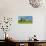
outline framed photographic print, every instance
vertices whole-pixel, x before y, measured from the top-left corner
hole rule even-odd
[[[32,24],[32,21],[33,17],[31,16],[18,16],[18,23],[21,24]]]

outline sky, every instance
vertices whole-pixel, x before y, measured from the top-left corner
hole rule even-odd
[[[32,16],[19,16],[18,19],[22,18],[30,20],[32,20]]]

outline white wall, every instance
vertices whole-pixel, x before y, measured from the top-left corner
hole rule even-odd
[[[13,37],[14,37],[18,40],[26,40],[30,38],[28,37],[32,37],[35,33],[36,34],[38,39],[40,40],[44,40],[44,16],[33,16],[33,23],[31,24],[18,24],[17,21],[17,17],[16,15],[13,19],[12,27],[10,28],[12,28],[10,32],[8,33],[11,33]]]
[[[0,16],[4,16],[8,17],[6,16],[13,17],[13,21],[11,29],[12,30],[8,32],[13,36],[10,37],[14,36],[13,37],[20,40],[21,38],[21,40],[28,39],[29,36],[32,36],[36,33],[38,39],[42,40],[43,38],[44,40],[44,21],[45,23],[44,19],[44,15],[46,15],[46,8],[32,8],[29,4],[28,0],[0,0]],[[17,23],[17,17],[20,16],[29,16],[27,15],[32,16],[33,16],[33,24],[28,24],[30,25],[26,24],[27,25],[23,24],[23,25]],[[1,38],[2,38],[2,37],[1,36]]]
[[[46,41],[46,15],[45,17],[45,21],[44,28],[45,26],[44,31],[44,38]]]
[[[44,22],[45,24],[44,18],[46,17],[42,16],[33,16],[34,18],[33,19],[33,23],[32,28],[33,34],[36,34],[38,39],[41,40],[45,39],[44,38]]]
[[[35,34],[37,35],[37,37],[39,40],[43,40],[44,39],[44,16],[32,16],[33,17],[33,23],[32,24],[19,24],[17,23],[17,18],[18,18],[18,16],[15,16],[13,18],[12,26],[10,27],[10,31],[8,31],[8,33],[10,37],[14,38],[15,39],[16,38],[16,40],[28,40],[29,39],[29,37],[32,37]],[[1,39],[5,37],[1,37]],[[3,17],[2,18],[3,18]],[[1,30],[1,29],[0,29]],[[2,31],[3,32],[3,31]],[[3,33],[4,34],[4,33]]]

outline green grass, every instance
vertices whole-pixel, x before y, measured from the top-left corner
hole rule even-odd
[[[18,19],[18,23],[21,24],[32,24],[32,20],[21,20],[23,21],[19,20]]]

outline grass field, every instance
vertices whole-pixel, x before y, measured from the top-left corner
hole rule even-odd
[[[32,24],[32,20],[21,20],[23,21],[19,20],[18,19],[18,23],[21,24]]]

